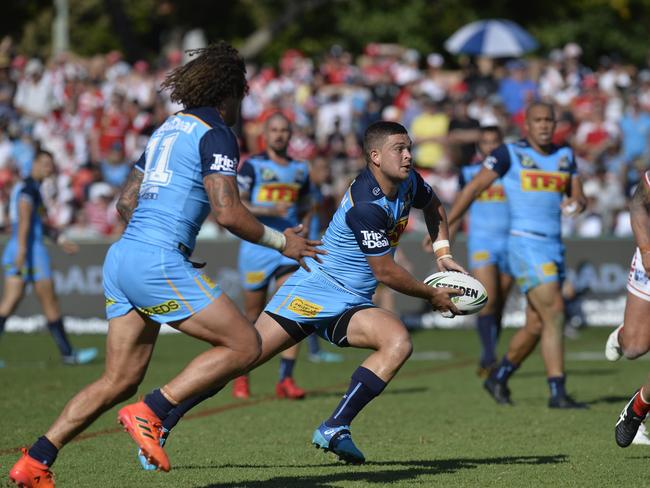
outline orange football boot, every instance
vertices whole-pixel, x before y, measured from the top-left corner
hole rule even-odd
[[[283,379],[283,380],[276,384],[276,395],[278,398],[297,399],[304,399],[306,392],[302,388],[298,387],[294,381],[292,377],[287,377]]]
[[[26,447],[21,449],[23,455],[14,465],[9,474],[10,480],[15,484],[21,488],[55,488],[54,476],[47,465],[41,463],[28,455]]]
[[[243,375],[234,379],[232,387],[232,397],[240,399],[247,399],[250,397],[250,393],[249,380],[247,375]]]
[[[163,471],[168,472],[171,467],[168,457],[164,450],[160,445],[160,437],[162,428],[162,424],[160,420],[152,410],[142,401],[128,405],[119,410],[118,415],[118,422],[123,425],[125,429],[136,443],[149,463],[154,465]]]

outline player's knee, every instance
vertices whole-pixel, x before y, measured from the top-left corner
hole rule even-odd
[[[107,390],[110,397],[114,398],[115,401],[119,402],[128,399],[136,394],[141,381],[142,377],[138,375],[128,374],[118,376],[112,375],[105,375],[103,378]]]
[[[393,361],[400,364],[404,363],[411,355],[413,351],[413,347],[411,339],[408,333],[405,331],[404,333],[392,338],[390,344],[387,349],[388,354]]]

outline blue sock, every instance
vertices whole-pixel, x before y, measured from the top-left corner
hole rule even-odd
[[[166,399],[159,389],[155,389],[144,397],[144,403],[156,414],[158,418],[162,421],[168,416],[175,407],[170,401]]]
[[[5,323],[7,319],[8,318],[4,316],[0,316],[0,334],[2,334],[5,328]]]
[[[370,401],[381,393],[386,386],[385,382],[370,370],[360,366],[353,374],[349,388],[330,418],[325,421],[325,424],[330,427],[336,427],[345,425],[349,425],[356,416]]]
[[[519,365],[513,363],[508,360],[506,355],[504,355],[503,359],[497,368],[492,372],[492,377],[502,384],[506,384],[510,376],[518,369]]]
[[[496,349],[498,334],[498,326],[496,314],[490,314],[483,316],[479,316],[477,322],[477,329],[481,345],[480,367],[488,367],[496,362]]]
[[[37,461],[50,467],[55,461],[58,454],[58,449],[44,436],[40,436],[28,451],[28,455]]]
[[[280,358],[279,376],[279,380],[281,381],[288,377],[292,377],[293,371],[295,364],[295,360],[293,359]]]
[[[204,393],[191,398],[182,402],[171,410],[163,421],[162,425],[167,431],[171,431],[185,414],[191,409],[200,403],[216,394],[223,389],[223,386],[219,386]]]
[[[73,354],[73,349],[71,345],[65,332],[62,319],[58,319],[47,324],[48,329],[60,351],[61,355],[65,356],[69,356]]]
[[[552,377],[548,377],[547,379],[549,386],[552,399],[553,398],[558,397],[562,397],[566,396],[565,385],[565,377],[563,374],[562,376]]]
[[[318,355],[320,352],[320,347],[319,340],[317,334],[313,333],[308,336],[307,340],[309,352],[312,355]]]

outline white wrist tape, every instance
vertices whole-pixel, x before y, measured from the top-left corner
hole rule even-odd
[[[286,238],[284,234],[276,230],[264,225],[264,232],[258,243],[263,246],[271,248],[277,250],[281,252],[285,249],[286,245]]]
[[[436,241],[432,243],[432,247],[434,252],[446,247],[446,248],[450,248],[450,244],[448,240],[443,240],[439,241]]]

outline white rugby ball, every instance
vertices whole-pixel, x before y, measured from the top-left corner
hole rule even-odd
[[[476,313],[483,308],[487,302],[488,298],[485,288],[478,280],[471,276],[460,272],[450,271],[445,271],[432,274],[424,280],[425,284],[432,287],[447,287],[461,290],[463,294],[452,296],[451,300],[463,316]]]

